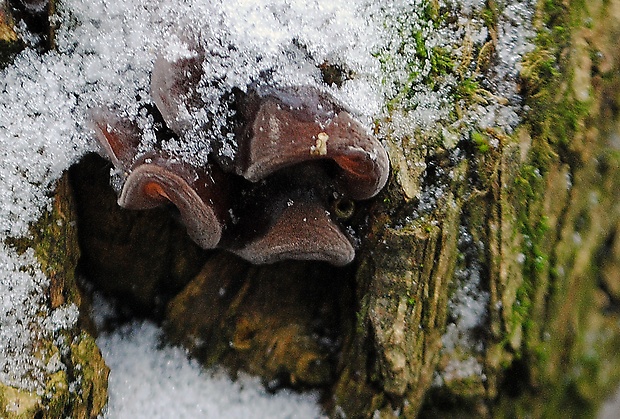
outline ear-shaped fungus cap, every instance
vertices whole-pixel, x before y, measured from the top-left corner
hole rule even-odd
[[[383,146],[331,96],[314,88],[277,89],[267,86],[249,86],[247,93],[234,92],[237,115],[233,129],[238,145],[237,153],[226,162],[220,161],[198,168],[172,155],[156,150],[138,154],[141,132],[134,124],[105,112],[94,113],[96,136],[116,167],[122,170],[125,181],[119,199],[120,206],[132,209],[147,209],[170,202],[177,207],[190,236],[204,248],[224,247],[255,263],[270,263],[285,259],[323,260],[336,265],[345,265],[353,260],[355,251],[348,236],[343,233],[327,208],[328,200],[337,197],[352,199],[366,199],[376,195],[385,184],[389,173],[389,159]],[[203,135],[208,126],[196,126],[190,111],[200,113],[205,104],[195,88],[203,75],[202,63],[205,53],[198,52],[193,56],[172,62],[160,57],[155,64],[151,88],[154,101],[168,127],[184,141],[191,142]],[[317,160],[331,160],[335,165],[318,164]],[[233,172],[251,182],[244,182],[229,172]],[[247,200],[253,197],[259,200],[248,206]],[[264,222],[258,229],[255,224],[258,219]]]
[[[317,183],[327,182],[333,185],[334,189],[350,199],[366,199],[376,195],[385,184],[389,173],[389,160],[385,149],[372,135],[329,95],[312,88],[301,88],[281,90],[263,86],[249,88],[247,94],[237,99],[237,109],[244,124],[238,127],[239,154],[234,163],[235,172],[254,183],[267,178],[283,169],[306,165],[310,162],[323,159],[335,162],[338,168],[335,178],[328,177],[326,173],[316,179]],[[275,217],[266,234],[253,240],[240,250],[234,250],[237,254],[256,263],[267,263],[285,259],[307,259],[327,261],[335,265],[345,265],[353,260],[355,252],[348,238],[333,219],[325,206],[325,200],[318,200],[315,195],[310,194],[300,201],[299,196]],[[306,172],[298,171],[291,180],[295,187],[305,189],[312,188],[312,181],[299,182],[299,176],[307,176]]]
[[[121,206],[130,209],[149,209],[168,202],[174,204],[179,211],[182,220],[190,237],[202,247],[208,249],[216,247],[220,240],[224,227],[221,211],[217,211],[223,197],[216,194],[223,184],[216,185],[212,176],[203,170],[197,170],[187,164],[161,156],[156,156],[149,158],[143,158],[135,167],[127,178],[118,201]]]
[[[389,173],[389,158],[383,146],[359,123],[332,98],[314,89],[309,88],[286,91],[263,87],[249,92],[239,109],[247,123],[240,133],[240,157],[237,163],[237,172],[249,180],[255,182],[284,167],[315,159],[331,159],[340,167],[339,180],[351,199],[367,199],[379,192],[386,183]]]
[[[128,120],[122,118],[110,111],[102,109],[96,109],[91,112],[91,116],[96,137],[105,155],[109,157],[115,167],[124,172],[129,172],[138,151],[138,147],[141,139],[140,132],[137,126]]]
[[[195,55],[185,58],[180,58],[174,61],[170,61],[164,57],[160,56],[156,59],[151,77],[151,93],[153,101],[161,114],[168,128],[180,136],[196,129],[190,112],[203,109],[205,105],[195,87],[198,86],[203,74],[202,64],[204,60],[204,52],[195,52]]]
[[[226,208],[226,181],[218,172],[207,169],[198,169],[176,158],[160,153],[151,152],[136,159],[137,147],[140,138],[138,129],[130,123],[121,119],[100,119],[105,113],[99,113],[95,118],[95,130],[99,141],[116,166],[125,171],[125,180],[118,201],[119,205],[128,209],[150,209],[170,202],[176,206],[189,235],[202,247],[207,249],[216,247],[223,233]]]

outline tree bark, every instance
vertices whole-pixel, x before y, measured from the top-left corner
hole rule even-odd
[[[189,243],[172,221],[160,212],[146,216],[114,209],[107,192],[88,194],[92,176],[107,173],[93,157],[72,169],[72,184],[77,190],[77,215],[84,272],[103,272],[114,265],[96,241],[103,234],[126,246],[118,254],[145,267],[131,273],[143,293],[123,280],[115,282],[107,275],[92,278],[97,287],[139,306],[142,314],[156,310],[172,342],[183,344],[208,367],[216,364],[262,376],[269,387],[320,388],[324,393],[325,410],[333,417],[547,417],[562,412],[575,417],[591,416],[620,380],[620,50],[620,2],[597,0],[588,3],[550,0],[539,4],[534,15],[535,48],[524,56],[519,79],[524,108],[521,124],[509,135],[493,127],[457,144],[465,158],[454,159],[454,149],[435,135],[414,140],[414,131],[403,139],[385,138],[393,169],[388,187],[370,203],[360,203],[350,223],[363,233],[355,263],[342,269],[312,262],[287,262],[256,267],[223,252],[202,252]],[[478,78],[491,71],[497,50],[496,3],[488,1],[481,18],[489,18],[490,42],[476,52]],[[105,370],[91,341],[88,352],[96,379],[90,380],[98,409],[105,394]],[[73,279],[63,279],[50,289],[49,302],[81,298]],[[415,218],[423,195],[441,189],[431,210]],[[154,219],[165,240],[141,240],[152,232]],[[69,202],[64,180],[57,191],[57,202]],[[106,207],[106,224],[93,227],[101,218],[91,208]],[[34,246],[50,244],[48,237],[37,235]],[[63,272],[75,270],[74,256],[67,256],[72,261]],[[69,237],[72,232],[60,232],[53,237]],[[43,262],[51,255],[38,252]]]
[[[450,416],[547,417],[561,411],[573,416],[591,415],[618,381],[618,232],[619,210],[618,110],[619,57],[616,46],[620,28],[617,2],[547,2],[538,6],[535,23],[538,34],[536,49],[524,57],[521,74],[522,94],[530,109],[519,128],[509,137],[490,129],[484,134],[500,141],[496,148],[473,147],[455,169],[454,179],[433,214],[425,220],[408,221],[397,217],[408,204],[406,191],[419,175],[407,167],[431,166],[448,168],[445,150],[437,146],[423,158],[413,149],[391,147],[393,181],[380,208],[375,208],[376,217],[356,274],[358,318],[357,332],[344,348],[347,361],[334,389],[335,403],[351,414],[380,412],[381,417]],[[454,301],[463,269],[480,274],[480,292],[488,292],[484,323],[469,332],[475,344],[447,348],[445,336],[455,324]],[[422,185],[412,189],[421,191],[434,185]],[[469,374],[466,365],[480,366]],[[461,373],[450,368],[460,364]]]
[[[34,251],[41,269],[50,280],[42,300],[41,313],[51,313],[55,310],[75,305],[79,308],[81,318],[78,324],[50,335],[44,334],[33,343],[33,354],[47,365],[42,389],[29,390],[0,383],[0,416],[4,418],[45,418],[54,419],[60,417],[87,418],[95,417],[102,412],[107,400],[107,380],[109,371],[93,338],[89,318],[89,306],[76,282],[76,267],[80,256],[78,242],[74,200],[67,173],[57,184],[52,209],[44,214],[31,229],[31,237],[7,242],[20,253],[31,247]],[[61,362],[64,367],[59,369],[51,365]]]
[[[388,141],[393,173],[388,189],[365,210],[371,217],[355,265],[348,271],[335,270],[329,286],[341,303],[324,301],[331,311],[339,313],[339,353],[332,363],[325,405],[332,416],[363,417],[427,416],[546,417],[560,411],[576,417],[593,414],[619,380],[619,267],[620,163],[618,151],[619,56],[616,46],[620,32],[619,2],[546,2],[538,5],[534,24],[537,34],[534,49],[523,58],[520,83],[526,111],[518,128],[509,136],[492,127],[462,146],[467,157],[454,163],[450,150],[434,137],[419,141]],[[209,363],[223,362],[234,369],[241,365],[272,380],[275,375],[266,365],[279,355],[259,356],[270,345],[259,336],[277,335],[287,326],[274,326],[274,322],[249,322],[239,313],[258,309],[297,325],[297,318],[281,314],[277,296],[265,307],[255,303],[271,292],[249,285],[213,316],[205,316],[200,330],[210,330],[208,343],[219,342],[224,352],[211,348],[201,352]],[[241,274],[245,284],[286,276],[288,297],[299,295],[296,307],[311,306],[297,290],[308,281],[320,282],[286,265],[253,268]],[[193,332],[186,335],[181,320],[196,309],[187,291],[169,304],[172,338],[195,349]],[[440,186],[444,192],[431,213],[417,219],[411,217],[423,194]],[[479,322],[468,326],[458,311],[484,303]],[[284,367],[285,384],[300,384],[298,371]],[[222,282],[205,276],[197,289],[211,289]],[[241,328],[246,331],[242,349],[226,343],[235,342]],[[311,336],[311,329],[303,326],[290,333]],[[488,50],[482,49],[476,59],[488,61]],[[301,354],[293,351],[282,356],[301,359]],[[215,296],[199,305],[216,304]],[[299,319],[317,312],[310,310]]]

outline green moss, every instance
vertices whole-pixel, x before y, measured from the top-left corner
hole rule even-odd
[[[533,52],[525,55],[522,61],[522,69],[520,75],[524,82],[523,86],[527,93],[526,97],[534,99],[533,104],[541,104],[549,99],[550,92],[548,88],[552,83],[555,78],[559,77],[561,73],[558,67],[556,52],[551,45],[549,48],[541,47],[536,48]],[[530,120],[535,116],[534,121],[541,122],[545,121],[545,115],[540,115],[533,112],[528,115]]]
[[[557,117],[556,122],[550,125],[550,140],[563,147],[568,146],[578,129],[578,124],[587,116],[590,106],[588,103],[584,103],[572,100],[566,96],[565,99],[559,102],[555,114]]]
[[[474,143],[478,151],[483,154],[487,153],[490,149],[490,145],[487,137],[483,134],[478,131],[472,131],[470,135],[471,139]]]
[[[400,47],[392,53],[381,52],[376,54],[385,74],[394,71],[396,58],[390,54],[401,55],[407,60],[404,66],[409,75],[406,80],[398,86],[394,86],[396,92],[395,96],[388,101],[387,107],[390,112],[398,107],[402,107],[413,95],[419,89],[415,88],[421,84],[434,89],[437,83],[437,78],[453,73],[455,66],[455,60],[452,53],[448,49],[441,47],[429,47],[426,42],[426,35],[424,31],[419,29],[418,22],[431,22],[434,27],[438,28],[447,16],[447,12],[442,14],[437,0],[424,1],[421,9],[413,10],[409,13],[397,17],[397,28],[401,41]],[[430,72],[422,77],[421,68],[425,66],[421,62],[430,64]],[[413,50],[416,54],[409,54]]]
[[[513,190],[509,192],[510,197],[520,197],[513,202],[517,217],[515,225],[519,233],[523,238],[521,252],[524,257],[522,264],[523,281],[516,291],[516,297],[511,309],[510,325],[507,329],[512,334],[504,337],[505,344],[510,342],[517,358],[521,358],[527,354],[531,355],[541,349],[536,347],[538,340],[538,329],[532,319],[536,317],[533,312],[535,296],[542,291],[538,278],[542,275],[546,275],[549,265],[549,256],[546,252],[547,236],[549,229],[549,222],[547,217],[540,213],[539,201],[544,194],[545,180],[538,168],[530,164],[522,165],[520,172],[515,178]],[[520,329],[523,333],[523,338],[518,342],[513,341],[513,334]],[[521,347],[514,347],[515,343],[520,343]],[[541,359],[535,356],[531,359]]]
[[[34,406],[23,417],[59,418],[69,416],[77,418],[85,418],[98,415],[104,407],[107,397],[107,378],[108,370],[92,337],[75,329],[61,331],[53,342],[49,339],[38,342],[40,355],[46,362],[55,357],[65,365],[67,369],[51,373],[46,377],[45,388],[41,395],[30,394],[34,399],[28,404]],[[50,278],[50,286],[46,292],[48,309],[54,309],[72,302],[79,306],[81,302],[79,291],[75,281],[75,271],[79,256],[72,196],[67,176],[64,176],[56,186],[53,204],[50,210],[45,212],[30,228],[30,237],[7,240],[7,244],[11,245],[20,253],[32,247],[43,272]],[[7,390],[1,389],[8,404],[19,402],[26,396],[16,390]],[[61,350],[56,342],[72,342],[69,350]],[[78,387],[78,391],[74,392],[69,391],[69,382]],[[2,417],[21,417],[9,415],[5,416],[0,413]]]
[[[430,0],[425,3],[423,8],[424,12],[422,17],[437,24],[441,23],[442,17],[440,14],[440,6],[438,0]]]
[[[426,48],[425,41],[425,40],[421,31],[416,31],[413,35],[413,40],[415,44],[415,46],[416,54],[419,58],[424,59],[428,58],[428,52]]]
[[[75,382],[80,384],[80,391],[74,394],[76,410],[86,417],[100,413],[103,409],[107,401],[107,388],[109,369],[105,364],[93,337],[85,333],[81,333],[74,341],[71,346],[71,360]]]
[[[527,104],[532,110],[526,115],[525,122],[530,125],[533,135],[558,147],[557,151],[563,153],[578,129],[578,123],[586,117],[590,108],[590,104],[576,101],[568,82],[573,76],[573,72],[570,68],[569,56],[566,52],[570,45],[572,28],[582,24],[583,5],[571,4],[570,10],[567,3],[557,0],[547,0],[542,3],[542,19],[544,26],[537,32],[535,49],[523,58],[521,75]]]
[[[526,385],[539,391],[525,391],[502,407],[503,401],[499,402],[496,417],[511,416],[510,412],[521,410],[533,417],[556,417],[561,410],[567,417],[592,417],[603,383],[597,382],[602,375],[604,357],[592,348],[592,336],[587,335],[598,326],[587,323],[598,316],[595,263],[578,265],[578,260],[600,245],[592,241],[579,244],[573,243],[572,233],[591,230],[592,203],[588,200],[594,190],[601,188],[600,178],[591,173],[583,156],[608,145],[593,136],[584,141],[584,131],[601,125],[593,116],[593,103],[580,101],[574,97],[572,82],[575,62],[571,60],[571,44],[574,29],[586,23],[583,2],[544,1],[540,4],[539,15],[542,25],[535,40],[536,48],[525,58],[521,75],[527,105],[532,109],[525,117],[525,126],[529,128],[531,141],[526,164],[520,168],[508,193],[514,206],[516,218],[516,235],[522,237],[520,250],[525,256],[522,266],[523,281],[517,290],[515,301],[511,308],[508,331],[521,326],[524,337],[514,355],[524,363],[528,377]],[[571,175],[571,181],[565,185],[558,175],[559,168]],[[614,193],[600,189],[598,196],[608,196]],[[511,337],[505,336],[503,341],[508,342]]]
[[[525,256],[523,270],[525,283],[517,291],[517,306],[513,307],[516,323],[528,317],[527,309],[531,306],[530,301],[536,291],[536,278],[549,273],[550,256],[546,252],[549,227],[549,220],[537,204],[545,193],[546,176],[550,166],[564,156],[568,161],[567,150],[579,127],[589,111],[589,104],[578,102],[572,96],[566,76],[572,77],[572,72],[568,70],[569,62],[564,50],[569,45],[571,24],[575,21],[574,15],[579,13],[579,9],[567,9],[567,3],[554,0],[545,0],[541,5],[541,18],[543,25],[537,33],[535,50],[524,57],[521,75],[526,92],[526,101],[531,110],[525,117],[525,124],[529,125],[532,138],[532,145],[529,155],[529,163],[522,166],[520,172],[515,179],[512,193],[521,198],[515,203],[517,218],[517,229],[524,238],[522,252]]]
[[[454,66],[454,62],[450,52],[444,48],[439,47],[435,47],[432,49],[432,53],[430,57],[431,63],[431,75],[436,76],[441,76],[446,74],[453,70]]]
[[[0,417],[8,419],[34,418],[53,419],[64,417],[83,418],[94,417],[102,412],[106,399],[107,382],[97,381],[88,371],[95,370],[103,372],[107,381],[107,370],[100,356],[92,338],[85,334],[77,339],[71,350],[71,356],[74,361],[79,361],[81,366],[79,377],[70,378],[71,370],[76,370],[76,363],[64,361],[69,370],[61,369],[47,376],[44,390],[40,392],[23,390],[6,386],[0,383]],[[46,356],[47,360],[53,356],[60,357],[60,352],[57,347],[50,344]],[[78,385],[78,391],[70,391],[69,381]],[[89,345],[84,347],[83,343],[88,341]],[[93,392],[94,388],[98,392]]]
[[[61,418],[69,406],[70,398],[67,373],[62,370],[50,375],[45,394],[50,397],[43,403],[46,407],[46,418]]]
[[[460,82],[457,89],[455,96],[456,99],[464,99],[466,100],[471,98],[480,90],[480,86],[478,82],[471,77],[467,77]]]
[[[7,244],[15,248],[17,252],[22,253],[32,247],[43,272],[50,278],[52,284],[49,291],[51,309],[66,303],[73,303],[80,306],[81,298],[75,280],[75,271],[79,257],[79,246],[77,242],[77,233],[75,223],[75,214],[73,206],[73,199],[66,174],[58,183],[56,187],[55,196],[51,211],[45,211],[37,221],[30,228],[30,237],[16,239],[10,238],[6,240]]]
[[[482,10],[480,15],[485,24],[486,28],[495,28],[498,23],[498,14],[499,14],[496,2],[493,0],[488,0],[485,5],[485,6]]]

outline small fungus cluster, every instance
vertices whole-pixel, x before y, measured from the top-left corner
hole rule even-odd
[[[331,95],[312,86],[278,88],[265,79],[231,92],[230,105],[232,112],[227,135],[234,138],[235,153],[212,153],[208,163],[197,165],[155,142],[152,149],[145,151],[140,148],[142,133],[138,124],[115,114],[113,110],[99,110],[93,113],[96,136],[107,155],[121,174],[122,182],[118,204],[127,209],[146,209],[171,203],[176,207],[189,235],[203,248],[225,248],[253,263],[270,263],[285,259],[320,260],[343,266],[353,260],[355,253],[351,238],[341,228],[339,217],[343,211],[334,210],[352,200],[363,200],[375,196],[387,182],[389,162],[385,149],[352,114]],[[192,141],[189,137],[201,136],[185,109],[207,107],[193,87],[203,74],[208,54],[201,53],[170,60],[162,55],[156,59],[151,80],[151,95],[155,105],[149,111],[153,118],[161,121],[156,137]],[[219,145],[205,140],[215,151]]]

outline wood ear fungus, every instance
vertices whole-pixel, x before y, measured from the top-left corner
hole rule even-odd
[[[383,146],[341,105],[327,93],[311,87],[283,88],[255,84],[234,95],[235,124],[231,129],[237,149],[225,162],[216,156],[201,168],[157,146],[146,152],[139,152],[142,133],[133,122],[115,116],[110,110],[93,112],[94,129],[103,151],[122,174],[123,182],[118,202],[121,206],[131,209],[145,209],[170,203],[176,206],[189,235],[204,248],[225,248],[254,263],[270,263],[285,259],[322,260],[337,265],[345,265],[353,260],[355,253],[352,240],[340,225],[341,214],[330,209],[334,200],[362,200],[375,196],[386,183],[389,172],[389,159]],[[205,57],[199,53],[195,56],[172,62],[160,57],[155,64],[151,87],[153,100],[166,125],[181,142],[191,142],[196,133],[210,128],[191,126],[186,110],[190,108],[194,110],[206,105],[193,86],[202,76],[201,60]]]

